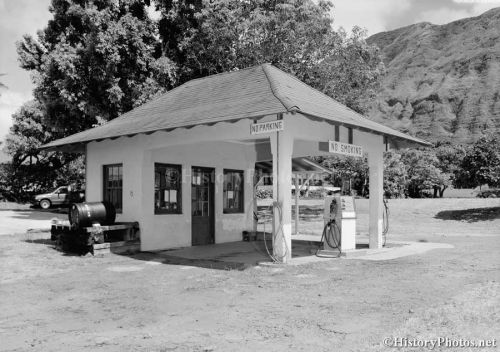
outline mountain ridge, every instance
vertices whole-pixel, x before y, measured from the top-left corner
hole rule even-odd
[[[500,7],[488,11],[479,16],[457,20],[443,25],[436,25],[426,22],[422,22],[373,35],[367,39],[367,43],[377,45],[380,49],[388,72],[382,82],[381,87],[367,115],[372,119],[429,141],[450,141],[454,143],[471,143],[487,131],[500,132]]]

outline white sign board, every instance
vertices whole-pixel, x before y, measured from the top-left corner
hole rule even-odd
[[[357,157],[363,157],[363,148],[360,146],[355,145],[346,143],[343,143],[335,141],[329,141],[329,145],[328,152],[333,153],[345,155]]]
[[[268,133],[270,133],[284,130],[284,121],[282,120],[278,120],[274,121],[266,122],[252,124],[250,127],[251,127],[251,134],[254,135]]]

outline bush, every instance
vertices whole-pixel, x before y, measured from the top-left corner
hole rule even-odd
[[[500,189],[489,189],[487,190],[479,191],[477,195],[477,197],[484,198],[499,198],[500,196]]]
[[[273,197],[272,185],[270,188],[266,186],[262,186],[257,189],[256,194],[257,199],[269,199]]]

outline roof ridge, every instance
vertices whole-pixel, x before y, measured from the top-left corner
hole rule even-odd
[[[333,101],[345,110],[352,112],[365,119],[368,120],[372,121],[362,114],[350,108],[331,97],[325,93],[303,82],[295,76],[274,66],[270,64],[267,66],[270,66],[275,69],[283,73],[299,83],[300,84],[310,89],[319,93],[325,97]]]
[[[262,65],[264,68],[271,68],[283,73],[301,85],[313,91],[317,92],[323,96],[334,102],[341,108],[347,111],[355,114],[361,118],[374,124],[381,127],[388,127],[384,125],[367,117],[360,113],[350,108],[333,98],[321,91],[315,88],[310,86],[293,75],[282,70],[271,64],[266,63]],[[271,79],[269,79],[269,73],[264,69],[264,71],[269,80],[271,84],[271,88],[273,93],[284,106],[290,111],[295,107],[296,110],[301,110],[299,106],[294,105],[289,109],[286,104],[282,101],[275,91],[276,87],[272,83]],[[426,142],[421,139],[410,135],[412,137],[421,141]],[[395,129],[394,129],[396,132],[401,132]],[[318,116],[313,114],[311,115]]]
[[[256,65],[248,67],[242,68],[237,68],[236,66],[235,70],[230,71],[226,71],[209,75],[191,79],[180,86],[182,86],[188,83],[200,80],[203,80],[218,76],[227,75],[243,71],[245,71],[257,68],[268,64],[269,63],[264,63],[262,64]]]
[[[269,63],[264,64],[260,65],[270,85],[271,91],[281,104],[285,107],[287,111],[296,111],[301,109],[291,101],[291,99],[286,96],[283,96],[279,91],[279,87],[276,87],[276,83],[274,78],[272,78],[270,72],[267,71],[269,67],[273,68],[277,70],[286,74],[287,73],[283,71]],[[285,103],[284,99],[290,102],[291,103]]]

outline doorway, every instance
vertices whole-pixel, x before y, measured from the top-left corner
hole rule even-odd
[[[215,228],[214,191],[215,169],[211,168],[192,167],[192,188],[191,192],[192,204],[192,246],[199,245],[213,244],[215,241]]]

